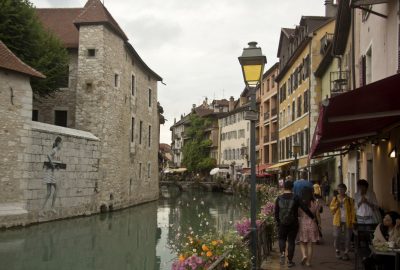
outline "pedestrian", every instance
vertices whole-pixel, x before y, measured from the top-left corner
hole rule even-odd
[[[377,201],[375,193],[372,190],[368,189],[369,185],[365,179],[361,179],[357,181],[357,191],[354,197],[355,201],[356,211],[356,218],[358,224],[377,224],[381,222],[381,218]]]
[[[279,189],[283,189],[284,187],[284,180],[282,176],[278,181],[278,185]]]
[[[322,184],[322,188],[323,196],[325,202],[328,207],[329,203],[330,187],[329,181],[325,178]]]
[[[321,224],[320,213],[320,206],[318,200],[315,199],[310,189],[303,190],[303,196],[302,200],[305,206],[309,207],[308,208],[315,217],[315,219],[311,218],[301,209],[298,210],[299,222],[299,231],[298,235],[302,256],[301,264],[311,267],[311,261],[313,253],[313,249],[314,245],[320,240],[320,229],[319,224]]]
[[[346,195],[347,188],[345,184],[341,183],[338,186],[338,195],[333,198],[330,205],[330,209],[333,215],[333,224],[334,246],[336,253],[336,258],[344,260],[349,260],[349,256],[348,253],[350,249],[350,243],[353,227],[356,221],[355,216],[354,200]],[[341,256],[341,251],[342,233],[344,237],[344,252]]]
[[[315,197],[319,199],[322,198],[322,195],[320,183],[319,181],[315,181],[313,185],[314,195]]]
[[[300,176],[302,177],[300,179],[295,181],[294,184],[293,189],[293,193],[300,198],[302,198],[302,193],[304,189],[313,189],[313,184],[309,181],[307,180],[308,176],[307,175],[307,171],[302,171]]]
[[[288,243],[287,264],[288,267],[292,267],[296,264],[293,262],[293,258],[295,249],[295,241],[298,231],[299,226],[298,222],[298,212],[299,206],[312,220],[314,216],[308,208],[301,201],[298,197],[294,195],[292,191],[293,187],[293,182],[286,180],[284,183],[284,193],[278,196],[275,202],[275,211],[274,213],[276,222],[278,229],[278,234],[280,254],[280,263],[282,266],[285,262],[285,258],[286,242]]]

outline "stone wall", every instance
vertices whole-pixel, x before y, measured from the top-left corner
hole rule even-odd
[[[24,154],[24,170],[22,171],[23,195],[29,215],[29,223],[94,213],[98,212],[96,207],[95,200],[97,193],[97,189],[99,154],[99,142],[98,138],[87,132],[36,122],[32,122],[32,130],[30,133],[31,146],[27,148]],[[66,164],[66,169],[56,169],[55,174],[57,192],[54,207],[51,206],[54,193],[53,189],[49,199],[45,206],[44,204],[47,193],[47,186],[44,180],[44,175],[46,170],[43,165],[48,159],[47,155],[51,152],[54,141],[57,136],[62,137],[62,145],[59,155],[60,162]]]
[[[0,217],[1,215],[1,205],[19,203],[23,197],[20,187],[21,185],[20,181],[21,173],[20,169],[24,167],[23,158],[22,154],[30,143],[28,135],[30,129],[29,124],[32,112],[32,92],[29,79],[26,75],[0,69],[0,143],[1,147],[0,152]]]
[[[157,157],[158,141],[157,86],[157,81],[147,75],[136,59],[134,59],[126,49],[124,41],[103,25],[80,27],[79,54],[79,64],[77,90],[77,98],[76,121],[77,128],[91,132],[101,139],[100,148],[101,156],[99,166],[99,194],[97,200],[98,206],[104,205],[108,206],[112,205],[114,209],[157,199],[158,195],[158,161]],[[88,58],[86,53],[89,48],[96,49],[96,57]],[[131,125],[132,117],[135,117],[134,136],[133,143],[131,139]],[[131,83],[131,76],[135,75],[135,94],[132,96]],[[152,89],[152,107],[148,106],[148,88]],[[142,120],[142,143],[139,142],[140,122]],[[151,137],[150,148],[148,144],[148,130],[151,125]],[[93,86],[92,92],[86,87],[89,79]],[[118,75],[117,84],[115,81]]]
[[[33,102],[33,109],[38,111],[38,121],[51,124],[54,124],[55,120],[55,110],[60,110],[67,111],[67,127],[71,128],[75,128],[76,88],[77,81],[78,63],[77,50],[69,49],[69,80],[68,87],[62,88],[53,95],[45,98],[35,99]]]

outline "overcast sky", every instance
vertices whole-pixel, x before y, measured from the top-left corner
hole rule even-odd
[[[281,27],[291,28],[298,24],[302,15],[324,16],[324,0],[104,0],[104,4],[127,35],[130,42],[149,67],[162,77],[166,85],[160,83],[158,89],[158,98],[164,109],[167,120],[166,124],[161,127],[161,135],[160,142],[171,144],[170,126],[174,123],[174,118],[179,119],[181,114],[190,112],[191,104],[200,104],[207,96],[209,100],[227,98],[234,96],[236,100],[244,87],[240,66],[237,58],[249,41],[257,41],[268,61],[265,70],[269,68],[278,60],[276,56]],[[44,8],[55,7],[83,7],[87,0],[31,0],[36,7]]]

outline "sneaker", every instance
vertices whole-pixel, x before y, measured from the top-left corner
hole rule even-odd
[[[336,250],[336,257],[337,259],[341,259],[341,255],[339,250]]]
[[[288,261],[287,266],[289,268],[296,266],[294,265],[296,264],[292,261]]]
[[[284,253],[280,255],[280,265],[284,265],[285,263],[285,254]]]
[[[341,259],[344,261],[348,261],[349,259],[349,257],[347,253],[344,253],[344,254]]]

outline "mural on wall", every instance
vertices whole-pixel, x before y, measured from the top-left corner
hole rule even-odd
[[[59,136],[57,136],[53,144],[51,152],[47,155],[48,161],[45,161],[43,165],[44,171],[44,175],[43,179],[47,189],[46,197],[41,209],[41,215],[44,215],[44,211],[47,203],[52,195],[51,206],[50,210],[55,213],[56,213],[54,206],[57,195],[57,181],[60,181],[57,178],[57,171],[61,169],[66,169],[66,164],[61,162],[59,152],[60,154],[62,143],[62,138]]]

